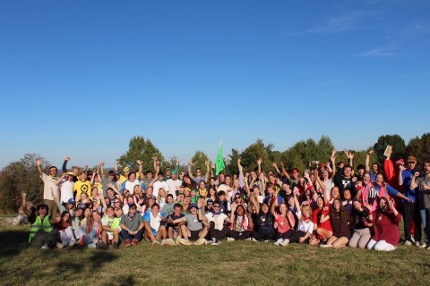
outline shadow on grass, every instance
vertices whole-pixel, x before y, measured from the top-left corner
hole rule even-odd
[[[74,260],[65,260],[59,261],[56,265],[56,273],[61,273],[61,277],[66,281],[70,281],[79,277],[93,275],[97,273],[104,265],[114,262],[118,257],[118,255],[110,252],[100,251],[91,251],[90,255],[85,257],[78,261]],[[68,249],[70,255],[73,255],[73,253],[80,252],[77,256],[86,255],[82,252],[88,252],[88,249],[84,248],[76,248],[72,249]],[[60,251],[63,252],[65,255],[65,251]]]
[[[5,231],[0,231],[0,257],[5,258],[11,258],[14,256],[18,256],[23,250],[27,248],[28,244],[28,231],[16,230],[9,230]]]
[[[130,274],[129,276],[123,275],[124,276],[120,276],[113,279],[113,281],[110,281],[105,285],[110,286],[119,286],[117,285],[126,286],[131,286],[136,284],[132,276]]]

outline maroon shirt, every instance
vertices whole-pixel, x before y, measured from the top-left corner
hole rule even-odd
[[[382,212],[378,210],[374,214],[374,234],[373,238],[375,241],[384,240],[388,243],[395,246],[398,244],[400,237],[400,233],[398,228],[398,224],[399,224],[401,220],[401,216],[398,212],[397,217],[391,210],[387,213]]]

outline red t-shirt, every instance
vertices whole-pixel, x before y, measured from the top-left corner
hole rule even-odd
[[[317,228],[321,228],[325,229],[329,231],[332,231],[332,228],[329,217],[325,222],[321,223],[320,222],[321,216],[328,216],[330,212],[330,208],[329,204],[327,204],[321,209],[319,209],[319,208],[313,212],[313,221],[317,226]]]

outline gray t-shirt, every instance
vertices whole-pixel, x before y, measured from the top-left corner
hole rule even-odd
[[[422,178],[417,178],[416,181],[417,184],[419,189],[420,199],[420,209],[430,208],[430,191],[424,189],[424,185],[430,186],[430,177],[420,177]]]
[[[121,221],[120,223],[125,225],[127,228],[128,229],[133,231],[137,230],[140,224],[144,222],[142,216],[136,213],[133,218],[133,219],[130,218],[128,214],[126,214],[121,217]]]
[[[203,228],[203,224],[199,221],[197,213],[196,215],[191,215],[193,214],[189,213],[185,215],[185,217],[187,224],[187,228],[191,231],[198,231],[202,229]]]

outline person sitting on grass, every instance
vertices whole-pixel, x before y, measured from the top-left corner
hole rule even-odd
[[[373,249],[379,251],[390,251],[395,250],[400,238],[400,234],[398,226],[401,220],[401,216],[394,206],[394,202],[382,196],[379,201],[379,209],[373,214],[374,230],[374,234],[372,238],[367,245],[367,249]]]
[[[170,221],[172,222],[181,218],[185,216],[182,213],[182,205],[178,203],[174,205],[173,213],[169,215],[168,219],[166,220],[168,221],[167,226],[167,232],[168,236],[167,243],[168,245],[172,245],[179,244],[179,240],[180,240],[182,236],[181,225],[185,223],[186,222],[173,223],[169,223]]]
[[[299,218],[297,230],[293,232],[288,233],[282,245],[285,246],[292,242],[297,242],[301,244],[308,243],[312,235],[314,229],[314,225],[312,221],[312,209],[306,201],[302,206],[297,213],[297,217]]]
[[[120,220],[121,234],[124,241],[124,245],[127,249],[130,245],[137,246],[142,237],[144,230],[144,221],[141,215],[137,214],[137,206],[134,204],[132,204],[128,206],[129,208],[128,213],[123,215]]]
[[[118,249],[119,243],[119,236],[121,232],[120,223],[120,218],[116,217],[114,212],[114,208],[110,206],[106,208],[106,214],[102,219],[102,227],[103,229],[101,237],[103,242],[104,243],[103,248],[107,248],[109,244],[113,244],[112,245],[114,249]]]
[[[269,210],[269,207],[267,203],[263,203],[260,208],[260,211],[258,212],[255,224],[256,230],[255,228],[252,234],[252,235],[256,240],[261,241],[269,242],[275,239],[275,235],[274,224],[275,219],[273,215]]]
[[[315,234],[310,240],[309,245],[317,245],[322,242],[325,243],[333,234],[332,228],[330,220],[330,204],[324,200],[324,199],[321,195],[317,197],[316,203],[318,207],[313,213],[313,221],[315,230]]]
[[[72,246],[76,245],[76,241],[71,224],[71,216],[69,212],[67,211],[63,211],[60,216],[60,217],[59,221],[54,224],[54,228],[58,231],[59,237],[57,244],[56,244],[58,248],[62,248],[67,245]]]
[[[164,223],[166,219],[166,215],[160,211],[160,206],[156,203],[154,203],[149,211],[147,211],[143,217],[145,230],[146,230],[146,234],[151,241],[153,246],[154,245],[160,244],[160,238],[161,240],[161,245],[167,245],[167,232]]]
[[[53,229],[53,225],[56,221],[52,219],[47,215],[48,211],[48,206],[45,204],[38,204],[37,208],[33,208],[29,211],[28,209],[24,209],[28,217],[28,220],[31,224],[29,237],[28,241],[31,246],[36,247],[41,247],[42,250],[48,250],[55,246],[57,239],[57,231]]]
[[[373,206],[371,205],[363,206],[363,205],[360,199],[353,199],[353,211],[354,231],[352,236],[348,244],[349,247],[356,248],[365,249],[365,248],[371,237],[370,227],[374,226],[372,222],[373,218],[372,211],[373,213]]]
[[[230,230],[229,225],[225,225],[231,223],[230,219],[225,213],[220,210],[222,205],[220,201],[216,201],[213,205],[213,211],[205,215],[208,223],[210,236],[212,240],[212,245],[217,245],[221,244],[221,239],[226,238]]]
[[[278,200],[275,200],[272,205],[272,213],[275,218],[274,228],[276,229],[276,237],[277,239],[273,245],[284,246],[284,239],[287,242],[286,238],[294,232],[294,228],[296,223],[293,213],[287,207],[285,203],[278,204]],[[276,208],[280,208],[278,210],[279,212],[276,211]]]
[[[182,238],[178,241],[183,245],[192,245],[191,240],[196,240],[195,245],[201,245],[206,242],[205,238],[208,232],[206,219],[202,212],[201,207],[200,210],[196,204],[191,204],[189,208],[189,213],[182,217],[178,219],[168,221],[172,224],[185,223],[181,225]]]
[[[351,219],[350,215],[344,208],[340,199],[334,199],[330,213],[330,220],[333,230],[333,235],[328,239],[326,244],[321,244],[320,247],[329,247],[338,248],[345,247],[347,244],[351,235],[349,227]]]
[[[230,221],[231,221],[230,231],[229,231],[227,239],[229,241],[250,239],[252,236],[252,231],[254,227],[253,221],[252,221],[250,213],[246,213],[244,205],[237,205],[234,212],[232,213]]]
[[[80,241],[80,245],[83,246],[87,246],[90,248],[96,248],[97,244],[99,240],[99,237],[102,231],[102,227],[100,214],[95,210],[91,211],[90,209],[87,209],[86,212],[90,211],[90,216],[86,217],[85,232],[83,236],[81,237]]]

